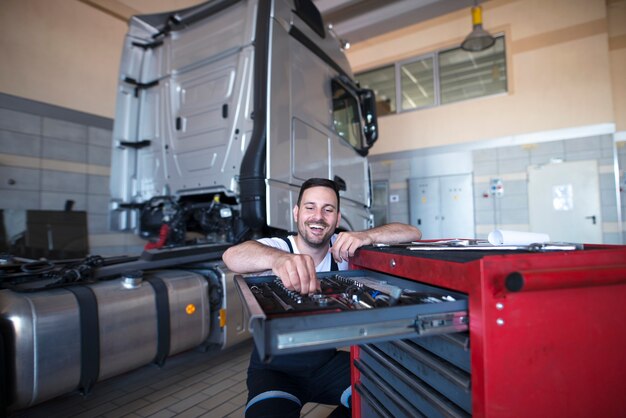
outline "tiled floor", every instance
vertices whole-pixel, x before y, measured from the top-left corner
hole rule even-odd
[[[171,357],[162,368],[152,365],[146,366],[126,374],[97,383],[90,394],[85,397],[77,393],[68,394],[30,408],[12,413],[9,418],[89,418],[148,417],[155,418],[178,417],[208,417],[212,418],[227,417],[243,417],[247,393],[245,378],[252,345],[251,340],[223,351],[204,352],[193,350]],[[308,418],[324,418],[335,408],[326,405],[308,404],[304,407],[302,416]]]

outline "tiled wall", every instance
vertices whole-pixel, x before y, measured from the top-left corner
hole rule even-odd
[[[108,226],[108,207],[112,120],[0,94],[0,209],[42,209],[63,210],[66,200],[75,200],[74,210],[87,210],[90,253],[104,255],[138,255],[141,251],[145,242],[130,233],[110,232]],[[546,163],[557,157],[566,161],[597,160],[599,169],[604,243],[610,244],[626,242],[626,232],[618,229],[612,134],[591,137],[514,146],[496,147],[471,151],[471,168],[474,180],[475,229],[477,238],[483,238],[495,227],[526,230],[529,222],[528,203],[527,170],[529,165]],[[409,154],[372,158],[372,180],[387,180],[389,185],[389,221],[409,223],[408,178],[424,175],[414,168],[425,166],[425,160],[439,157]],[[620,169],[621,205],[622,225],[626,224],[626,181],[623,174],[626,163],[626,143],[618,142],[616,148]],[[500,198],[483,198],[484,193],[489,190],[490,179],[498,177],[506,182],[506,193]],[[462,169],[464,173],[469,169],[464,162]],[[454,174],[447,166],[445,174]]]
[[[626,167],[626,143],[618,143],[617,150],[621,176],[621,207],[622,231],[619,226],[615,181],[613,135],[598,135],[589,137],[512,146],[505,146],[471,150],[471,170],[473,175],[475,232],[475,238],[486,238],[489,232],[496,228],[519,230],[524,231],[529,229],[528,176],[528,166],[547,163],[554,159],[570,161],[596,160],[598,164],[602,216],[603,242],[607,244],[617,244],[626,243],[625,220],[626,181],[624,179],[624,167]],[[408,184],[410,173],[407,168],[418,163],[424,165],[424,158],[436,158],[436,155],[426,156],[406,153],[406,155],[378,156],[372,159],[372,176],[374,180],[390,179],[390,195],[394,194],[401,198],[396,202],[390,202],[390,221],[408,222],[409,205]],[[501,178],[505,185],[505,192],[501,197],[485,196],[489,195],[491,178]],[[463,166],[459,174],[467,172],[467,166]],[[434,171],[432,176],[443,175]],[[449,170],[444,174],[453,174]]]
[[[67,199],[74,201],[73,210],[87,211],[90,253],[104,255],[137,255],[145,243],[131,234],[111,233],[108,227],[109,181],[111,151],[112,120],[0,94],[0,209],[27,209],[64,210]]]
[[[613,135],[601,135],[589,137],[514,146],[500,147],[473,151],[474,169],[475,225],[477,238],[486,238],[487,234],[495,228],[519,230],[529,230],[528,173],[528,166],[545,164],[555,160],[560,160],[569,162],[591,160],[597,161],[599,178],[603,240],[605,244],[621,244],[621,233],[618,228],[618,217],[615,183],[613,141]],[[501,197],[485,196],[490,190],[490,181],[494,178],[502,179],[505,186],[505,192]]]

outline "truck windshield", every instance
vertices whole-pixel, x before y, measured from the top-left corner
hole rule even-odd
[[[365,150],[363,139],[362,127],[359,102],[354,94],[337,81],[332,81],[333,97],[333,121],[336,132],[350,144],[355,149],[361,153]]]

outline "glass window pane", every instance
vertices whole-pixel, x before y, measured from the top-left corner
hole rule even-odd
[[[363,148],[360,113],[357,99],[339,83],[332,81],[333,97],[333,119],[336,132],[350,144],[354,148],[358,150]]]
[[[401,98],[402,110],[410,110],[435,104],[434,76],[433,65],[433,58],[429,57],[400,66],[401,90]]]
[[[376,105],[377,117],[396,112],[395,94],[396,90],[395,71],[395,67],[392,65],[387,67],[382,68],[362,73],[355,75],[361,87],[371,89],[375,92],[377,107]]]
[[[501,93],[507,91],[507,81],[504,37],[499,36],[493,47],[479,52],[468,52],[458,48],[439,53],[439,71],[441,103],[444,104],[484,96]]]

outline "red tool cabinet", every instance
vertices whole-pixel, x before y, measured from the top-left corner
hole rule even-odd
[[[465,366],[447,352],[459,349],[450,336],[442,337],[443,347],[432,350],[418,339],[352,347],[353,417],[413,415],[419,413],[428,416],[525,417],[626,417],[626,246],[587,245],[584,250],[545,252],[511,251],[430,251],[388,247],[360,249],[352,261],[352,268],[372,270],[467,294],[469,310],[469,332],[456,338],[467,358]],[[439,388],[433,379],[441,377],[437,364],[443,366],[445,385]],[[419,399],[429,405],[426,411],[416,407]],[[425,386],[426,395],[418,393]]]

